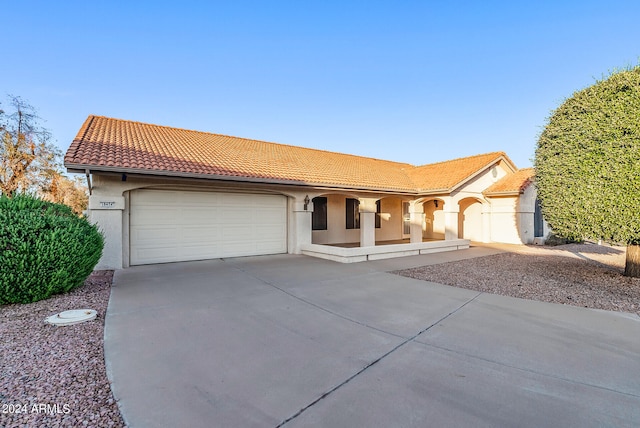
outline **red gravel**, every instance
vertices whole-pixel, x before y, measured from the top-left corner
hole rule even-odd
[[[591,244],[570,244],[556,247],[511,246],[506,253],[453,262],[398,271],[397,274],[418,279],[484,292],[533,300],[599,309],[640,314],[640,278],[624,277],[625,248]]]
[[[125,427],[107,379],[103,352],[104,320],[114,271],[96,271],[87,280],[85,284],[72,292],[30,304],[0,306],[0,418],[0,427],[47,427]],[[47,317],[66,310],[86,308],[96,309],[97,319],[74,325],[57,327],[44,322]]]

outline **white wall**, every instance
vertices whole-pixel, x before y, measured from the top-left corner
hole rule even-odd
[[[423,238],[440,240],[445,238],[445,225],[443,208],[444,204],[442,200],[438,200],[438,207],[436,208],[433,200],[430,200],[423,203],[425,215],[425,221],[423,233]]]
[[[395,197],[389,197],[381,199],[381,228],[376,229],[376,240],[379,241],[395,240],[402,239],[402,230],[403,226],[402,219],[402,200]]]
[[[327,230],[317,230],[312,232],[312,243],[317,244],[350,243],[359,242],[360,238],[360,233],[359,229],[346,229],[346,196],[342,194],[329,194],[325,195],[319,195],[327,198]]]
[[[314,230],[312,233],[312,242],[316,244],[360,243],[360,229],[346,229],[346,198],[352,196],[347,196],[343,194],[326,194],[321,196],[327,197],[327,230]],[[375,239],[378,241],[402,239],[402,210],[401,199],[394,197],[381,198],[381,227],[375,229]]]
[[[519,222],[519,234],[522,243],[527,244],[533,243],[535,231],[534,228],[535,202],[537,196],[537,192],[534,185],[528,185],[518,199],[518,202],[516,206],[516,210]]]
[[[508,167],[501,162],[489,168],[468,181],[462,188],[458,189],[458,192],[464,192],[480,194],[489,187],[496,182],[508,174],[511,170],[507,170]]]
[[[528,185],[522,194],[515,196],[494,197],[490,198],[491,202],[491,241],[496,242],[518,244],[529,244],[533,243],[534,237],[534,224],[535,202],[537,193],[534,185]]]
[[[460,208],[458,224],[458,228],[459,238],[467,239],[478,242],[482,242],[483,238],[482,204],[475,199],[468,198],[460,201]]]
[[[521,244],[522,241],[519,235],[519,220],[516,214],[516,208],[518,201],[518,196],[509,196],[505,197],[495,197],[490,199],[491,203],[491,208],[490,212],[491,220],[491,241],[494,242],[504,243]]]

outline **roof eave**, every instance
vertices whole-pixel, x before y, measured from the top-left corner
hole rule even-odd
[[[421,195],[430,195],[428,196],[435,195],[451,194],[452,190],[448,188],[442,188],[438,189],[419,189],[418,194]]]
[[[510,196],[518,196],[524,193],[523,191],[503,191],[501,192],[488,192],[482,193],[487,197],[491,197]]]
[[[78,164],[65,162],[64,165],[68,173],[86,173],[87,170],[93,173],[105,172],[109,173],[132,174],[144,176],[199,179],[213,181],[224,181],[282,185],[313,187],[317,187],[337,190],[360,191],[389,193],[416,196],[420,192],[410,189],[377,188],[364,186],[354,187],[343,185],[338,185],[331,183],[308,182],[297,180],[291,180],[272,178],[203,174],[188,173],[169,171],[161,171],[141,169]]]

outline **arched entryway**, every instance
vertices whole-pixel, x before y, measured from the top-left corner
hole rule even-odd
[[[459,201],[458,230],[458,237],[462,239],[468,239],[472,241],[483,242],[483,235],[482,202],[475,198],[466,198]]]
[[[436,198],[436,199],[427,200],[423,202],[425,216],[425,220],[423,230],[423,238],[427,240],[445,240],[445,224],[444,205],[444,201]]]

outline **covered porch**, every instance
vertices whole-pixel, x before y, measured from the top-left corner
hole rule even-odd
[[[345,263],[357,262],[457,250],[469,248],[469,238],[458,234],[458,220],[459,204],[449,196],[432,196],[415,198],[399,195],[376,196],[348,193],[330,193],[310,198],[312,213],[312,241],[301,245],[299,251],[303,254]]]

